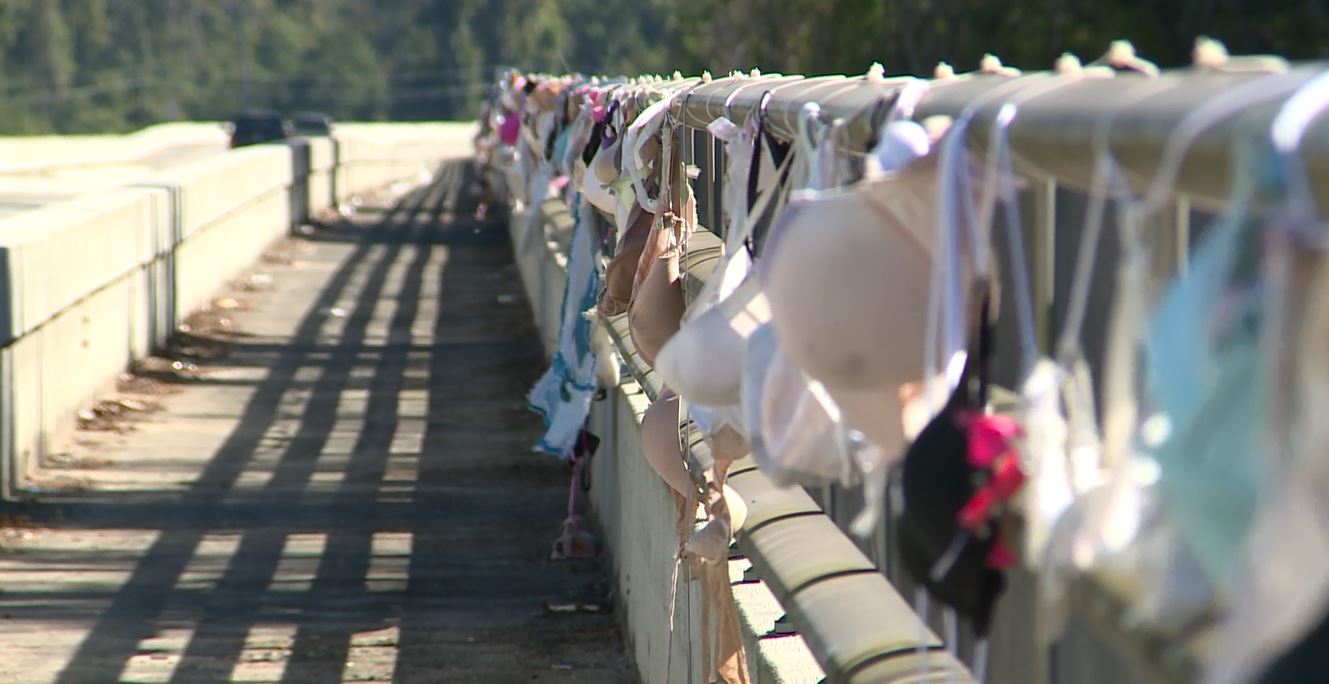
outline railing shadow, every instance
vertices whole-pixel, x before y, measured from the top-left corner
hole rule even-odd
[[[370,227],[345,225],[319,232],[318,240],[354,242],[355,248],[331,276],[287,343],[237,341],[224,364],[267,366],[233,430],[184,493],[142,490],[126,503],[109,494],[56,498],[32,513],[74,528],[132,527],[157,531],[154,542],[141,554],[111,559],[71,553],[47,561],[73,567],[118,563],[129,572],[55,681],[61,683],[117,681],[145,640],[168,627],[193,628],[169,679],[182,683],[230,681],[254,629],[278,624],[294,628],[280,682],[341,682],[353,665],[356,635],[388,629],[384,675],[401,682],[502,681],[588,649],[616,648],[616,629],[609,615],[546,616],[542,605],[570,599],[597,601],[595,564],[549,564],[544,560],[564,504],[566,475],[561,465],[529,453],[540,426],[525,409],[524,394],[540,370],[542,356],[502,227],[473,221],[470,163],[445,165],[431,185],[402,197]],[[207,534],[234,534],[239,540],[207,594],[180,585]],[[283,589],[280,565],[293,536],[311,533],[326,537],[306,590]],[[73,591],[35,596],[20,619],[85,617],[99,595]],[[343,402],[353,393],[359,403],[357,433],[334,486],[314,477],[329,468],[327,448],[335,430],[346,430]],[[309,391],[275,463],[257,463],[255,454],[285,410],[282,397],[295,386]],[[395,584],[372,575],[382,538],[392,538],[403,574]],[[323,311],[354,295],[336,344],[320,339]],[[626,680],[624,664],[598,659],[588,681]],[[376,307],[393,306],[384,337],[368,341]],[[263,486],[238,488],[241,476],[268,469]],[[418,320],[433,315],[431,338],[421,342]],[[417,447],[403,450],[396,441],[412,430]]]

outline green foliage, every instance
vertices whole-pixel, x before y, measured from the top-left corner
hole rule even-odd
[[[1324,0],[1266,0],[1260,4],[1227,0],[1005,0],[529,0],[0,0],[0,133],[120,131],[172,118],[223,119],[244,108],[325,111],[340,119],[435,119],[472,117],[486,88],[503,67],[610,74],[762,68],[789,73],[860,73],[877,60],[891,73],[928,74],[939,59],[969,70],[990,50],[1020,68],[1046,68],[1065,50],[1091,61],[1115,38],[1131,38],[1142,55],[1165,65],[1185,64],[1194,37],[1207,34],[1225,41],[1232,53],[1275,53],[1297,59],[1322,58],[1329,50],[1329,3]]]
[[[1194,39],[1204,34],[1224,41],[1233,54],[1272,53],[1296,59],[1321,59],[1329,50],[1329,4],[1322,0],[1243,3],[1232,0],[1156,0],[1147,3],[1104,0],[841,0],[826,3],[815,0],[702,0],[674,3],[671,30],[681,51],[678,60],[694,69],[709,68],[717,72],[758,67],[766,71],[861,73],[874,61],[881,61],[890,73],[929,74],[938,61],[946,60],[961,70],[973,69],[985,52],[997,53],[1007,63],[1030,69],[1048,69],[1059,55],[1069,50],[1088,62],[1102,54],[1113,39],[1131,39],[1141,55],[1168,67],[1186,64]]]

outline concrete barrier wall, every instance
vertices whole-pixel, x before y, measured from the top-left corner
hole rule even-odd
[[[294,176],[292,148],[281,144],[249,147],[190,162],[129,186],[85,194],[0,219],[0,438],[0,474],[7,499],[27,492],[40,462],[73,426],[78,413],[110,389],[119,375],[133,362],[159,347],[187,314],[207,304],[214,291],[233,278],[291,229],[293,183],[308,183],[308,210],[316,213],[350,196],[402,179],[414,179],[442,159],[468,156],[471,127],[465,124],[399,127],[386,124],[351,128],[343,140],[309,140],[309,164],[301,179]],[[198,133],[199,123],[138,136],[140,140],[177,139]],[[42,140],[25,143],[31,149],[53,150],[70,142]],[[108,142],[92,150],[99,154],[113,146]]]
[[[670,601],[675,543],[673,522],[677,512],[670,490],[648,464],[640,448],[640,421],[650,402],[645,393],[629,381],[613,392],[610,398],[593,406],[590,428],[594,434],[608,437],[592,464],[593,500],[605,544],[613,550],[613,575],[628,635],[626,641],[643,682],[701,682],[700,672],[701,598],[698,585],[688,581],[685,568],[680,571],[674,638],[670,640]]]
[[[175,122],[151,126],[130,134],[120,135],[42,136],[0,136],[0,173],[25,173],[60,167],[89,166],[123,163],[146,156],[173,146],[224,144],[228,138],[225,131],[218,122]]]
[[[640,449],[640,420],[649,403],[647,395],[630,379],[591,409],[590,429],[603,440],[592,465],[592,501],[603,542],[612,563],[612,577],[624,626],[625,644],[643,682],[698,682],[700,650],[692,648],[689,635],[700,632],[700,605],[690,611],[692,583],[681,581],[675,619],[679,626],[672,641],[669,634],[669,612],[676,509],[669,488],[650,467]],[[525,289],[547,354],[551,355],[557,342],[562,294],[566,286],[566,265],[554,242],[546,239],[545,229],[532,238],[527,231],[530,220],[546,224],[553,231],[570,229],[567,212],[556,199],[528,213],[513,215],[510,225],[512,244]],[[695,664],[698,673],[688,673]]]
[[[803,490],[790,490],[805,502],[782,494],[758,472],[742,472],[742,461],[731,472],[730,484],[748,502],[749,526],[739,537],[739,550],[753,560],[755,581],[734,584],[733,590],[743,625],[754,682],[844,682],[848,683],[919,682],[915,644],[928,625],[930,681],[974,682],[961,663],[940,649],[946,621],[935,605],[927,615],[917,616],[904,597],[913,596],[916,583],[906,574],[895,550],[885,553],[888,531],[864,541],[842,533],[861,505],[855,491],[820,492],[820,505]],[[643,682],[700,682],[700,591],[697,585],[680,581],[673,637],[668,629],[675,511],[668,488],[647,463],[640,444],[640,419],[650,401],[641,384],[658,391],[658,378],[629,360],[640,381],[626,376],[605,400],[592,404],[589,429],[603,441],[592,463],[591,500],[610,561],[626,645]],[[1120,619],[1133,587],[1080,581],[1069,591],[1067,625],[1051,656],[1037,641],[1036,581],[1026,569],[1010,571],[1007,590],[997,608],[987,682],[1086,681],[1180,681],[1195,645],[1163,656],[1131,641]],[[557,199],[512,217],[509,227],[522,282],[547,353],[553,352],[561,319],[559,310],[566,279],[566,239],[572,228],[568,212]],[[784,614],[798,635],[769,636],[776,619]],[[689,247],[701,253],[719,239],[706,233],[693,235]],[[972,653],[972,635],[959,632],[959,652]],[[506,185],[501,173],[489,176],[494,188]],[[614,320],[616,335],[626,335],[625,322]],[[731,579],[742,573],[731,560]]]
[[[592,408],[590,429],[603,440],[593,461],[591,497],[603,542],[612,563],[612,575],[624,628],[625,644],[643,682],[688,681],[689,631],[680,625],[689,617],[687,609],[676,611],[680,627],[671,647],[669,632],[669,596],[672,567],[675,508],[668,488],[640,454],[640,419],[650,401],[630,380]],[[570,229],[567,210],[555,199],[522,214],[514,214],[509,225],[514,254],[523,283],[546,353],[551,355],[557,343],[562,295],[566,287],[566,265],[546,233]],[[684,597],[690,585],[683,583]]]
[[[5,282],[7,324],[3,357],[3,426],[7,483],[19,482],[36,459],[47,453],[53,437],[71,428],[78,411],[104,390],[135,357],[145,355],[166,334],[151,309],[162,294],[152,288],[161,271],[152,267],[161,258],[154,248],[166,230],[159,211],[167,191],[139,188],[94,194],[0,220],[0,260]]]
[[[309,140],[310,146],[310,163],[308,183],[310,215],[316,215],[325,211],[336,204],[334,184],[334,176],[336,169],[336,142],[331,138],[314,138]]]
[[[566,283],[566,260],[557,243],[546,236],[549,232],[570,234],[573,222],[569,212],[560,201],[552,200],[533,211],[513,216],[510,225],[511,239],[523,286],[528,297],[546,355],[551,357],[556,348],[561,324],[561,309]]]
[[[471,141],[477,129],[473,123],[418,123],[396,124],[364,123],[343,123],[336,126],[334,134],[342,159],[336,171],[339,194],[349,195],[432,170],[420,161],[455,158],[459,150],[464,151],[462,156],[469,154]]]
[[[671,490],[649,465],[641,448],[640,420],[651,400],[635,379],[625,378],[620,385],[592,405],[589,429],[603,440],[592,462],[591,500],[603,545],[609,558],[625,644],[643,683],[707,682],[702,672],[702,589],[682,568],[675,586],[674,570],[676,509]],[[515,257],[529,302],[547,353],[551,355],[557,342],[561,303],[566,283],[565,246],[572,227],[570,216],[559,200],[551,200],[527,213],[513,215],[509,226]],[[784,610],[763,582],[753,582],[734,586],[753,683],[814,684],[825,677],[802,636],[762,639]],[[730,561],[731,580],[739,579],[748,561]],[[671,588],[676,590],[672,637],[670,627]],[[505,186],[502,178],[492,177],[495,188]],[[526,230],[534,220],[534,234]]]
[[[205,159],[174,169],[169,177],[180,193],[180,232],[175,254],[176,291],[175,312],[178,319],[205,304],[213,291],[255,260],[269,244],[287,233],[290,223],[290,205],[288,194],[292,181],[292,150],[285,145],[264,145],[238,149],[214,159]]]

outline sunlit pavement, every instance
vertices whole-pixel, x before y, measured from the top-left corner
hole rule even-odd
[[[469,164],[444,166],[433,183],[397,198],[367,203],[354,218],[273,249],[183,341],[184,363],[121,385],[125,416],[90,423],[45,466],[37,480],[52,490],[0,525],[0,682],[630,682],[598,561],[548,561],[549,548],[566,507],[566,472],[558,463],[529,451],[541,429],[523,397],[544,363],[502,225],[475,223]]]

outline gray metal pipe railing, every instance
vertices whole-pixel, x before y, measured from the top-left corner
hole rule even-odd
[[[1018,104],[1018,114],[1006,128],[1016,172],[1029,181],[1021,201],[1037,335],[1046,352],[1065,314],[1066,267],[1075,262],[1084,192],[1091,188],[1100,157],[1107,152],[1134,193],[1150,193],[1160,230],[1154,231],[1154,275],[1160,283],[1186,266],[1193,219],[1199,232],[1210,213],[1223,207],[1233,179],[1232,153],[1239,140],[1270,140],[1272,124],[1283,104],[1307,83],[1329,70],[1329,61],[1289,66],[1277,60],[1241,61],[1217,67],[1168,70],[1154,75],[1093,69],[1063,73],[1041,72],[1017,76],[978,74],[934,80],[914,111],[914,118],[972,115],[968,147],[980,157],[987,151],[993,124],[1007,104]],[[696,168],[700,222],[719,233],[724,158],[722,146],[704,131],[720,115],[739,123],[770,93],[765,112],[767,129],[781,138],[794,139],[806,103],[818,103],[823,119],[843,121],[840,140],[850,152],[865,152],[892,97],[914,78],[807,76],[774,75],[720,78],[696,85],[672,101],[672,115],[685,126],[680,135],[682,161]],[[1092,656],[1093,666],[1117,673],[1119,659],[1134,662],[1116,681],[1138,681],[1142,671],[1159,681],[1182,680],[1203,644],[1191,637],[1169,646],[1170,656],[1158,657],[1149,640],[1116,628],[1121,612],[1093,607],[1136,596],[1111,596],[1094,585],[1080,594],[1097,597],[1072,609],[1096,633],[1064,640],[1065,653]],[[1006,642],[994,657],[995,682],[1043,682],[1066,678],[1071,666],[1027,640]],[[1312,120],[1302,139],[1301,152],[1320,211],[1329,214],[1329,118]],[[860,547],[886,577],[910,583],[897,568],[889,525],[880,525],[877,537]],[[811,494],[831,521],[842,526],[856,501],[835,487]],[[1107,309],[1098,301],[1083,334],[1091,366],[1099,366],[1095,341],[1105,333]],[[1032,577],[1015,576],[1007,611],[1017,623],[1032,612],[1010,604],[1033,596]],[[749,540],[747,552],[771,574],[779,569],[765,562],[760,540]],[[1099,267],[1093,289],[1111,289],[1111,274]],[[1116,257],[1116,244],[1108,236],[1102,250],[1105,264]],[[997,639],[1030,626],[1021,623],[997,628]],[[1105,652],[1128,657],[1105,659],[1093,651],[1101,643]],[[660,95],[641,91],[642,106]],[[671,88],[688,88],[692,83],[675,81]]]
[[[1161,175],[1168,184],[1154,206],[1163,230],[1155,231],[1158,278],[1185,268],[1193,208],[1211,212],[1223,207],[1232,181],[1231,153],[1239,139],[1269,139],[1272,123],[1282,104],[1305,84],[1329,69],[1329,63],[1306,63],[1287,68],[1252,70],[1177,69],[1150,76],[1130,72],[1065,75],[1043,72],[1020,76],[976,75],[935,81],[915,109],[914,117],[973,115],[968,132],[971,151],[983,156],[993,124],[1005,104],[1016,102],[1019,112],[1007,129],[1016,172],[1030,181],[1025,215],[1036,323],[1041,344],[1049,347],[1057,324],[1059,254],[1066,264],[1061,234],[1071,228],[1068,243],[1074,241],[1075,204],[1059,226],[1058,190],[1089,191],[1101,152],[1107,151],[1134,193],[1147,193]],[[720,115],[739,123],[770,92],[766,107],[766,128],[781,138],[794,139],[805,103],[816,102],[824,119],[844,121],[842,142],[852,153],[865,151],[892,96],[911,80],[834,76],[810,78],[772,75],[718,79],[697,86],[673,101],[673,116],[692,131],[701,130]],[[701,220],[713,229],[718,228],[717,190],[724,159],[717,142],[692,134],[684,148],[684,160],[698,167],[702,184],[697,193],[708,208]],[[1302,156],[1321,211],[1329,212],[1329,116],[1311,123],[1302,140]],[[1193,663],[1167,665],[1144,653],[1149,649],[1115,633],[1106,637],[1113,650],[1136,662],[1136,669],[1168,681]],[[1031,663],[993,681],[1049,682],[1049,654],[1022,647],[1019,654]],[[890,578],[891,539],[878,538],[873,560]],[[821,493],[821,506],[832,519],[843,522],[836,503],[845,494],[833,488]],[[1176,153],[1175,175],[1159,173],[1165,158]],[[1193,125],[1205,117],[1213,119],[1201,128]]]
[[[1285,72],[1180,69],[1166,71],[1154,78],[1126,72],[1109,77],[1060,76],[1043,72],[1016,77],[978,75],[935,81],[916,109],[916,119],[934,115],[958,116],[973,106],[974,122],[970,130],[972,150],[983,151],[990,123],[1005,102],[1031,95],[1008,130],[1017,171],[1031,178],[1053,180],[1066,187],[1085,191],[1091,183],[1100,136],[1135,192],[1145,191],[1154,180],[1165,150],[1187,116],[1237,88],[1251,90],[1250,105],[1199,133],[1187,148],[1172,190],[1208,210],[1221,206],[1230,186],[1229,158],[1234,140],[1243,135],[1266,135],[1280,104],[1303,84],[1329,68],[1327,63],[1300,64]],[[879,106],[909,79],[870,79],[866,77],[769,77],[723,78],[699,86],[674,102],[674,116],[689,126],[702,128],[722,114],[740,122],[769,89],[773,95],[767,104],[767,125],[774,134],[792,139],[803,104],[817,101],[825,117],[846,120],[846,143],[860,152],[871,138]],[[1315,121],[1307,131],[1302,147],[1306,165],[1323,210],[1329,211],[1329,119]],[[1258,90],[1272,97],[1257,99]]]

